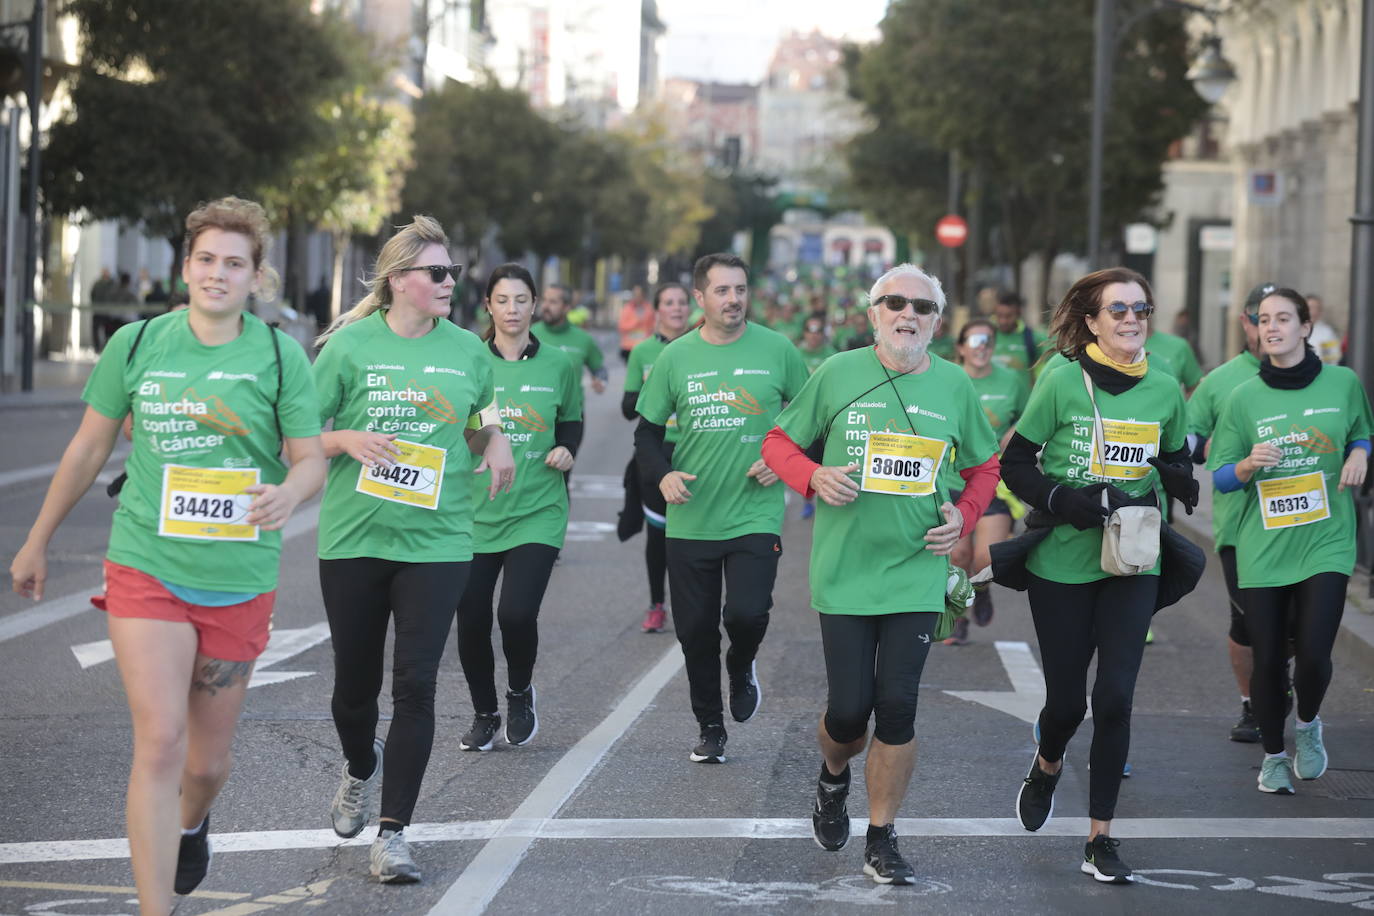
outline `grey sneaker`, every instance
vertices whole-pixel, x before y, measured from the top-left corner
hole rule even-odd
[[[380,792],[383,772],[384,740],[380,737],[374,739],[373,749],[376,761],[373,774],[365,780],[351,777],[346,761],[342,769],[342,778],[331,805],[330,814],[334,832],[345,839],[355,837],[379,814]]]
[[[1327,768],[1328,758],[1324,745],[1321,720],[1317,719],[1309,727],[1295,727],[1295,756],[1293,762],[1293,772],[1299,779],[1314,780],[1323,775]]]
[[[1263,760],[1258,781],[1258,787],[1261,792],[1273,794],[1294,795],[1294,789],[1291,781],[1292,761],[1287,757],[1267,757]]]
[[[420,871],[414,860],[403,832],[386,829],[380,831],[370,850],[370,873],[382,883],[414,883],[420,881]]]

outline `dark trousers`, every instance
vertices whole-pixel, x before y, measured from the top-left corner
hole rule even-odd
[[[1288,586],[1240,589],[1241,597],[1254,655],[1254,666],[1251,682],[1251,700],[1266,754],[1284,751],[1285,679],[1290,635],[1295,648],[1293,685],[1299,718],[1308,722],[1316,718],[1332,677],[1332,650],[1343,614],[1348,576],[1327,571]]]
[[[1040,755],[1049,763],[1062,759],[1068,743],[1085,717],[1087,706],[1086,680],[1090,662],[1097,655],[1097,670],[1092,692],[1093,734],[1090,755],[1089,817],[1099,820],[1112,820],[1128,752],[1133,694],[1158,588],[1158,576],[1147,575],[1112,577],[1081,584],[1058,583],[1030,575],[1029,599],[1042,659],[1046,689],[1046,704],[1040,715]]]
[[[828,686],[828,702],[824,722],[827,733],[836,743],[847,744],[866,735],[870,715],[875,719],[874,738],[891,746],[901,746],[914,739],[914,720],[922,671],[930,648],[931,633],[939,618],[935,613],[909,613],[874,615],[823,614],[819,615]]]
[[[559,549],[545,544],[524,544],[502,552],[475,554],[467,586],[457,606],[457,638],[460,661],[467,681],[475,713],[494,713],[498,710],[494,673],[494,653],[492,645],[493,601],[497,580],[501,577],[501,593],[495,616],[502,634],[502,647],[507,663],[509,688],[521,692],[530,685],[538,647],[537,620],[541,605]]]
[[[438,669],[453,617],[453,608],[467,581],[469,562],[409,563],[371,558],[319,560],[321,587],[334,650],[335,674],[331,709],[344,754],[353,773],[369,772],[378,720],[378,700],[384,675],[384,651],[388,622],[395,618],[392,694],[393,716],[386,743],[380,817],[406,824],[410,822],[431,751],[434,733],[434,702]]]
[[[720,676],[720,627],[722,622],[731,641],[726,660],[728,670],[737,671],[750,667],[765,634],[772,605],[772,590],[781,553],[781,539],[775,534],[750,534],[722,541],[706,541],[667,537],[666,542],[674,627],[684,654],[693,711],[700,725],[723,723],[723,706]],[[722,581],[724,586],[724,604],[722,609]]]

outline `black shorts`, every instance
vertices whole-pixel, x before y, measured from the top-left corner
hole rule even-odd
[[[921,675],[938,616],[934,613],[905,613],[878,615],[819,614],[828,685],[828,703],[824,721],[826,731],[836,743],[847,744],[865,736],[871,715],[874,720],[874,739],[893,746],[907,744],[914,736],[914,723]]]
[[[1218,549],[1217,553],[1221,564],[1229,601],[1231,622],[1229,632],[1230,640],[1239,646],[1250,647],[1251,642],[1240,598],[1236,557],[1236,550],[1234,546],[1226,546]]]

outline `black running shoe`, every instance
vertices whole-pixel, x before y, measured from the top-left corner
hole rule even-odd
[[[850,770],[848,765],[840,778],[830,774],[822,764],[822,775],[818,780],[812,816],[814,841],[822,848],[828,851],[838,851],[846,845],[850,837],[851,827],[846,803],[850,785]]]
[[[732,718],[738,722],[746,722],[753,718],[760,708],[762,694],[756,672],[756,661],[752,661],[747,668],[729,671],[729,702]]]
[[[1252,712],[1250,700],[1243,700],[1241,715],[1237,722],[1230,730],[1230,741],[1245,743],[1257,743],[1260,738],[1260,733],[1258,723]]]
[[[486,751],[492,748],[496,734],[501,730],[501,716],[497,713],[489,714],[477,713],[469,730],[460,740],[460,749],[464,751]]]
[[[1134,881],[1132,870],[1121,859],[1117,850],[1121,842],[1105,835],[1099,835],[1085,845],[1084,861],[1081,866],[1081,872],[1092,875],[1098,882],[1124,884]]]
[[[690,760],[694,762],[720,764],[725,762],[724,750],[727,738],[726,730],[723,724],[716,723],[702,726],[700,734],[700,741],[690,755]]]
[[[1053,794],[1063,771],[1061,762],[1060,772],[1052,775],[1044,772],[1038,767],[1038,752],[1017,796],[1017,815],[1023,827],[1030,831],[1037,831],[1049,820],[1053,811]]]
[[[535,705],[535,689],[532,684],[522,692],[508,691],[506,695],[508,710],[504,735],[507,743],[513,746],[524,746],[538,733],[538,721]]]
[[[886,825],[879,836],[866,844],[864,856],[864,872],[872,877],[878,884],[909,885],[914,882],[914,871],[910,865],[902,856],[898,848],[898,839],[893,825]]]
[[[974,602],[972,608],[972,615],[974,623],[981,627],[988,625],[993,618],[994,610],[988,583],[974,587]]]
[[[208,815],[194,834],[181,836],[173,890],[179,895],[189,894],[197,888],[206,876],[212,856],[212,852],[208,840]]]

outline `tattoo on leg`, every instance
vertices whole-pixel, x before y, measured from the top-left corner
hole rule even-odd
[[[192,684],[193,690],[203,690],[214,696],[221,689],[227,689],[247,682],[253,668],[254,662],[238,662],[215,659],[206,659],[205,663],[195,673]]]

